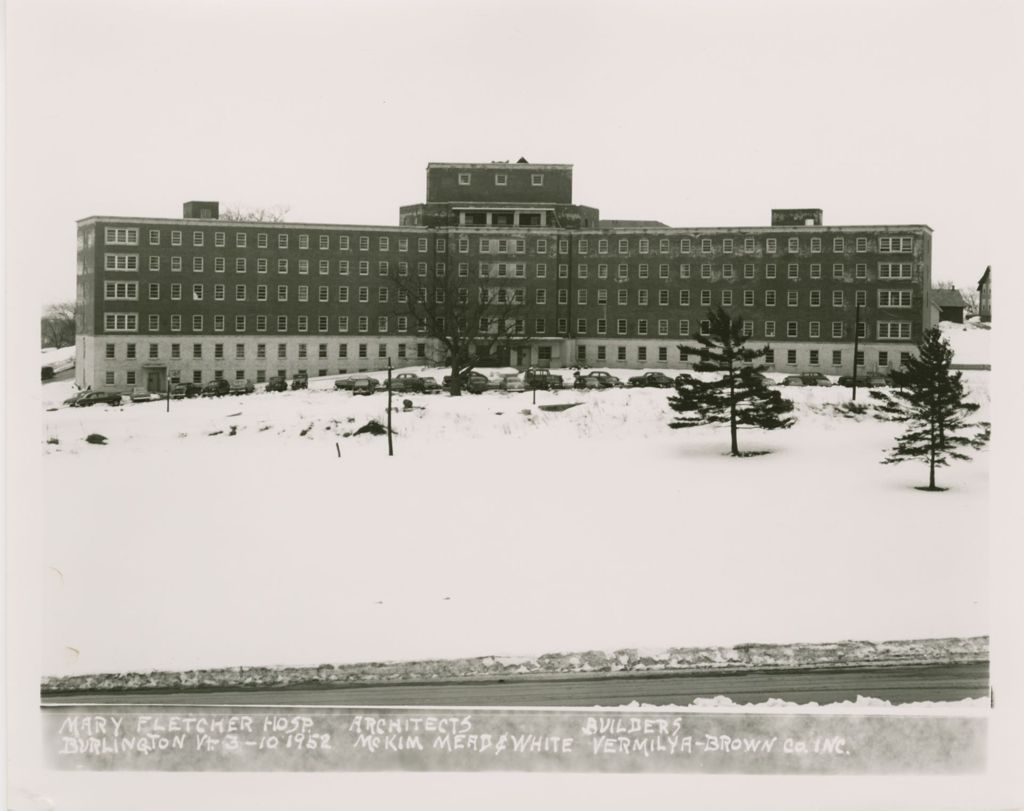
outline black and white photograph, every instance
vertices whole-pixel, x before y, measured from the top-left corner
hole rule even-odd
[[[9,0],[6,7],[7,803],[8,809],[437,807],[1008,808],[1023,803],[1020,652],[1019,361],[1013,349],[1021,201],[1019,94],[1021,11],[1013,2],[525,2],[298,0]]]

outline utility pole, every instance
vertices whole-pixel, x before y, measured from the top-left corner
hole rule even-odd
[[[388,392],[387,411],[387,427],[388,453],[389,457],[393,456],[392,425],[392,364],[390,356],[388,357],[387,378],[387,388]]]
[[[854,345],[853,365],[852,386],[852,400],[856,402],[857,390],[857,359],[859,347],[860,304],[858,303],[855,308]]]
[[[168,372],[166,379],[166,411],[168,414],[170,409],[171,389],[171,380]]]

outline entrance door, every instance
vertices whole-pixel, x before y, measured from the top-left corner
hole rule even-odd
[[[151,393],[163,393],[166,389],[166,370],[162,369],[151,369],[147,371],[147,391]]]
[[[516,347],[516,361],[515,366],[520,369],[528,368],[530,364],[529,361],[530,351],[529,347]]]

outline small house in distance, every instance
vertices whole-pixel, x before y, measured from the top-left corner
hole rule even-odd
[[[944,321],[958,323],[964,323],[964,310],[967,304],[958,290],[941,288],[931,290],[931,304],[933,312],[933,323]]]
[[[977,289],[978,293],[979,318],[981,322],[987,323],[991,322],[991,266],[988,266],[978,283]]]

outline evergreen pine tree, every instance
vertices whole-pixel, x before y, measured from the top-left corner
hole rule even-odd
[[[929,482],[926,491],[942,490],[935,485],[935,468],[948,465],[949,460],[969,460],[969,456],[962,451],[968,448],[979,449],[989,441],[991,427],[985,422],[969,422],[970,417],[980,408],[978,404],[966,401],[961,372],[950,371],[954,352],[937,327],[925,332],[919,344],[919,356],[908,358],[903,369],[892,372],[893,384],[899,388],[894,392],[872,391],[871,395],[876,405],[876,417],[883,420],[909,423],[907,429],[897,438],[895,447],[891,448],[883,464],[898,463],[910,460],[925,461],[929,467]]]
[[[710,327],[707,335],[697,335],[698,346],[679,345],[680,352],[700,355],[700,361],[694,365],[694,371],[722,373],[716,380],[705,381],[688,374],[682,374],[677,378],[676,395],[669,397],[670,407],[679,414],[670,424],[673,429],[719,423],[729,423],[731,438],[731,455],[738,456],[737,430],[739,426],[749,426],[770,430],[790,427],[796,420],[788,416],[793,409],[792,402],[783,398],[779,391],[768,387],[761,373],[765,367],[750,365],[767,353],[768,347],[757,350],[745,347],[748,337],[744,334],[741,317],[731,319],[721,307],[708,312]]]

